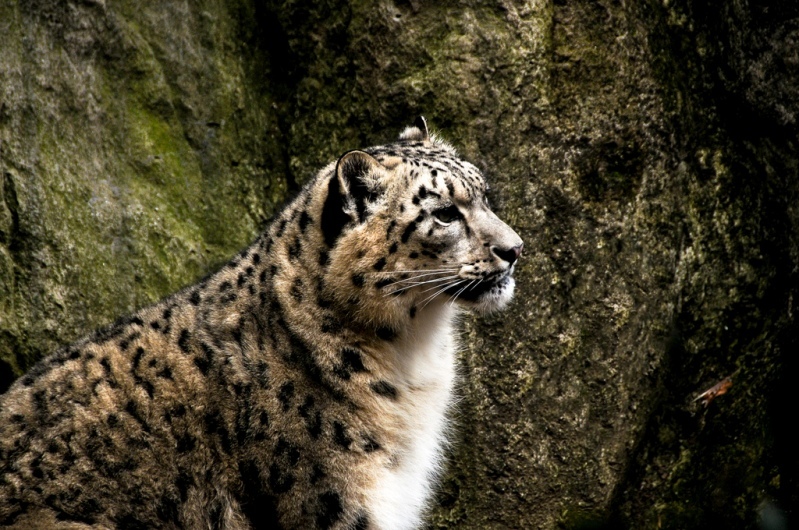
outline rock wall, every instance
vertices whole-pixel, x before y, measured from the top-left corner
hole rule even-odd
[[[0,3],[0,153],[0,372],[3,383],[54,348],[119,315],[156,300],[211,270],[254,237],[289,188],[281,131],[268,82],[269,58],[260,50],[252,5],[219,2],[158,4],[44,1]]]
[[[247,2],[44,2],[11,0],[0,4],[0,195],[0,374],[5,385],[46,351],[199,278],[251,239],[282,200],[327,162],[348,149],[389,140],[418,113],[488,174],[497,211],[524,237],[525,251],[518,274],[518,296],[508,313],[465,323],[462,402],[451,468],[432,515],[432,528],[755,528],[759,517],[787,517],[799,501],[797,441],[790,431],[798,328],[793,306],[797,285],[797,114],[799,110],[799,9],[791,2],[722,1],[711,9],[691,0],[622,2],[604,0],[544,1]],[[728,377],[732,384],[716,399],[695,401],[697,395]]]

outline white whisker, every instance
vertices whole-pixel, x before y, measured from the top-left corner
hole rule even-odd
[[[404,290],[426,284],[451,280],[458,277],[457,275],[453,275],[442,278],[437,278],[419,282],[416,282],[412,284],[401,287],[390,292],[389,294],[400,292]],[[388,285],[394,285],[401,282],[394,282]],[[435,286],[431,288],[435,288],[439,286]],[[421,292],[426,292],[426,290]]]
[[[428,274],[448,272],[454,272],[459,270],[459,267],[452,267],[454,268],[431,269],[407,270],[392,270],[376,272],[369,272],[365,274],[372,276],[384,276],[396,274],[408,274],[412,275],[423,274]]]
[[[411,283],[415,285],[420,285],[429,281],[437,281],[443,278],[435,278],[428,280],[419,280],[422,278],[429,276],[445,274],[444,272],[436,272],[434,273],[429,273],[419,274],[415,276],[411,277],[403,278],[389,282],[381,287],[385,287],[401,283]],[[452,278],[457,277],[457,275],[452,275],[445,278]],[[448,272],[454,272],[453,270]]]
[[[440,286],[432,286],[421,291],[422,293],[427,292],[428,292],[439,287]],[[447,277],[446,279],[452,279],[460,277],[457,275],[452,275],[454,276]],[[439,280],[443,280],[446,278],[443,278]],[[431,282],[433,281],[437,281],[435,280],[431,280]],[[427,283],[429,282],[425,282],[423,283]]]
[[[415,281],[421,278],[428,276],[444,274],[447,272],[434,272],[436,273],[422,274],[411,277],[401,279],[394,282],[395,283],[413,281]],[[446,271],[449,272],[456,272],[454,271]]]
[[[440,294],[450,288],[460,284],[460,283],[468,281],[466,280],[460,280],[447,285],[432,294],[422,301],[423,304],[420,309],[424,309],[429,303],[433,299]]]
[[[447,302],[450,303],[454,303],[454,302],[459,294],[469,287],[473,282],[475,280],[472,280],[472,282],[471,282],[464,287],[459,290],[448,298]]]
[[[449,300],[447,301],[453,304],[457,299],[457,297],[465,291],[472,287],[472,286],[476,281],[478,285],[479,284],[481,280],[479,279],[475,279],[455,293],[455,295]]]

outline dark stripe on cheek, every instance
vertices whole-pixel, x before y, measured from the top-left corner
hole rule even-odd
[[[415,220],[408,224],[403,233],[401,237],[401,242],[406,244],[411,234],[415,231],[417,224]]]

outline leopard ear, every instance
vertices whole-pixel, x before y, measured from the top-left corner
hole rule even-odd
[[[367,200],[378,194],[379,178],[382,172],[383,167],[375,158],[362,151],[355,150],[345,153],[339,160],[336,167],[336,174],[341,193],[345,198],[345,203],[354,205],[358,223],[365,219]]]
[[[351,151],[346,153],[338,160],[335,171],[331,176],[328,182],[328,194],[323,207],[321,222],[323,236],[328,247],[332,248],[338,238],[346,226],[353,221],[360,222],[364,220],[366,213],[366,201],[375,191],[376,178],[379,173],[380,163],[365,152],[359,151]]]
[[[412,141],[420,141],[425,142],[430,140],[430,137],[426,120],[423,116],[418,116],[414,122],[414,125],[406,128],[400,135],[399,140]]]

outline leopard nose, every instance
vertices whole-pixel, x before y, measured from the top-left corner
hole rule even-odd
[[[508,262],[511,266],[518,259],[521,254],[523,247],[523,243],[508,249],[503,249],[495,246],[491,249],[494,254],[501,259]]]

